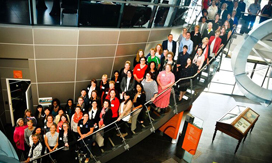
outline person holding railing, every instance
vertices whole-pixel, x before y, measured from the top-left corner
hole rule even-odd
[[[186,67],[182,67],[180,72],[179,73],[179,77],[182,78],[190,77],[190,76],[194,75],[194,69],[192,65],[191,59],[189,57],[185,66]],[[190,85],[190,79],[185,79],[187,80],[181,80],[178,84],[178,89],[180,93],[179,96],[179,101],[181,101],[186,92],[187,89]]]
[[[166,92],[165,90],[169,87],[173,86],[172,85],[175,81],[175,75],[171,72],[172,68],[172,65],[168,64],[165,67],[165,71],[161,71],[158,76],[157,79],[158,85],[159,85],[158,89],[158,93],[165,91],[161,96],[157,97],[153,102],[158,109],[159,107],[159,110],[158,111],[163,114],[168,106],[170,101],[170,97],[171,89],[168,89]]]
[[[56,132],[57,126],[58,125],[54,124],[50,127],[50,131],[45,134],[44,138],[45,144],[47,148],[47,150],[46,150],[48,153],[54,151],[58,146],[58,141],[59,133]],[[49,155],[49,156],[51,160],[55,160],[57,156],[56,153],[52,153],[50,154]]]
[[[210,48],[208,55],[207,62],[207,64],[209,64],[209,60],[210,61],[212,57],[216,56],[219,49],[222,46],[221,41],[222,41],[220,37],[219,38],[220,34],[220,32],[218,29],[215,33],[215,36],[211,36],[211,37],[208,44]]]
[[[194,72],[194,73],[198,72],[199,74],[198,75],[196,79],[199,80],[200,78],[200,73],[199,73],[200,71],[203,65],[205,58],[204,54],[203,56],[203,51],[201,47],[198,47],[197,52],[193,60]]]
[[[75,145],[77,140],[73,133],[72,132],[69,128],[69,124],[65,122],[64,122],[62,126],[63,130],[62,129],[59,133],[58,144],[59,142],[59,147],[63,147],[63,146],[65,147],[58,152],[58,157],[57,161],[61,163],[76,163],[75,157],[76,159],[75,152]]]
[[[29,151],[27,160],[23,162],[28,163],[29,163],[31,158],[34,159],[32,158],[36,158],[42,155],[43,149],[42,143],[39,140],[39,136],[35,134],[32,137],[33,141],[33,145],[31,147]],[[38,159],[33,161],[31,162],[33,163],[42,163],[42,159]]]
[[[93,140],[92,141],[92,136],[88,136],[93,133],[94,127],[94,126],[93,122],[89,120],[89,115],[88,113],[84,113],[83,115],[83,119],[82,119],[78,121],[77,130],[81,140],[80,141],[81,150],[84,152],[82,153],[87,155],[86,156],[85,163],[87,163],[89,162],[90,154],[89,150],[91,149],[91,145]]]
[[[142,108],[139,114],[138,119],[141,125],[144,127],[144,123],[145,117],[146,109],[144,105],[146,101],[146,94],[144,90],[143,85],[140,83],[139,82],[136,86],[136,93],[133,99],[133,104],[134,106],[133,111],[137,109],[138,109]]]
[[[142,84],[146,94],[146,101],[151,101],[149,100],[154,101],[156,99],[158,92],[158,87],[156,82],[151,78],[151,74],[148,72],[147,71],[145,78],[141,83]],[[148,110],[150,110],[150,104],[147,104]]]
[[[249,29],[251,30],[255,22],[256,17],[260,12],[261,11],[260,4],[259,5],[258,0],[254,0],[254,3],[251,4],[248,9],[249,17],[250,21],[249,22]]]
[[[131,135],[130,124],[128,122],[130,121],[131,117],[130,113],[131,113],[133,106],[132,99],[131,101],[132,95],[133,94],[129,91],[126,91],[124,94],[124,101],[120,104],[119,111],[119,116],[117,120],[118,121],[122,120],[120,124],[122,124],[121,131],[123,137],[126,137],[128,134],[131,138],[132,133]]]
[[[265,5],[261,11],[262,18],[261,16],[260,20],[260,24],[261,23],[266,20],[271,19],[267,17],[271,17],[272,13],[272,8],[271,3],[272,5],[272,0],[269,0],[267,5]],[[264,16],[266,17],[263,17]]]

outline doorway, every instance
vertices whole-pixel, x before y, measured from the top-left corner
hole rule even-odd
[[[28,79],[11,79],[7,78],[6,80],[8,97],[10,113],[11,118],[11,122],[12,126],[15,126],[15,121],[19,118],[23,118],[24,114],[24,112],[26,109],[30,109],[32,112],[33,114],[33,105],[31,87],[31,81]]]

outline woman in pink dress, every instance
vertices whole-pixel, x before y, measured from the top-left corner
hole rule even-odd
[[[17,148],[17,153],[20,160],[22,153],[23,153],[25,158],[28,158],[26,157],[28,153],[25,152],[24,139],[24,131],[27,127],[27,125],[24,125],[24,123],[23,118],[19,118],[17,121],[17,126],[15,128],[14,132],[13,139],[15,143]]]
[[[169,87],[175,82],[175,77],[173,73],[171,72],[172,66],[168,64],[167,64],[165,68],[165,71],[161,71],[159,74],[157,78],[158,86],[158,94],[162,92]],[[157,106],[156,107],[160,108],[162,114],[163,113],[165,112],[165,108],[168,107],[170,101],[170,97],[171,89],[169,89],[161,95],[155,99],[153,103]]]

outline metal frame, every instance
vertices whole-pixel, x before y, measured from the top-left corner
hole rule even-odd
[[[32,82],[31,81],[30,79],[26,79],[10,78],[6,78],[7,93],[8,95],[9,108],[10,112],[11,121],[13,128],[15,125],[14,116],[13,112],[14,112],[12,104],[12,101],[10,87],[10,82],[8,81],[13,80],[24,81],[28,81]]]

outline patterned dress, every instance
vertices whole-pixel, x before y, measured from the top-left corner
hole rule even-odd
[[[153,103],[157,106],[155,107],[164,108],[168,107],[170,101],[170,97],[171,89],[168,90],[158,97],[157,97]],[[161,71],[158,76],[159,79],[162,86],[163,84],[163,86],[167,85],[172,82],[173,84],[175,81],[175,77],[173,73],[171,72],[167,74],[166,71]],[[158,90],[158,94],[162,92],[166,89],[168,88],[162,89],[159,85]]]

